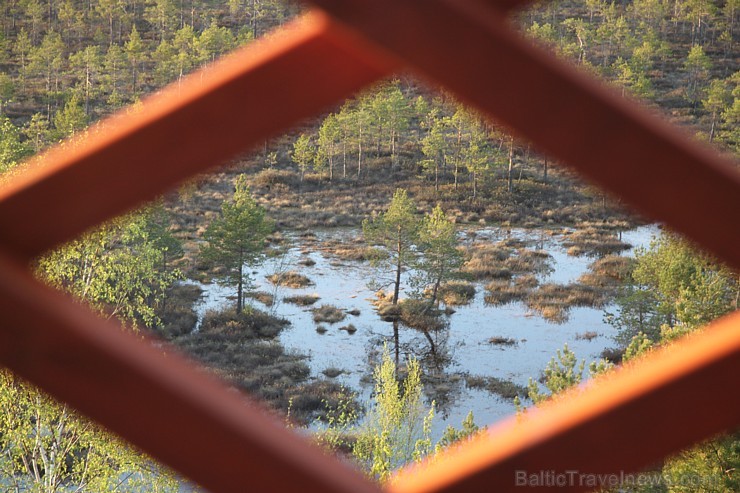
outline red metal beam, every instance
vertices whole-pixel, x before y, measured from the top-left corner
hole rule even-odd
[[[0,252],[0,311],[3,315],[0,333],[0,364],[72,406],[212,492],[279,491],[298,491],[316,493],[376,493],[380,490],[361,474],[310,445],[257,405],[198,370],[175,353],[124,332],[117,325],[104,322],[77,303],[33,279],[30,272]]]
[[[0,191],[0,241],[7,255],[0,255],[0,307],[5,315],[0,331],[0,362],[100,421],[212,491],[244,491],[242,477],[254,488],[283,490],[297,487],[310,491],[373,491],[358,475],[327,460],[235,396],[230,396],[173,356],[164,361],[155,349],[107,327],[81,308],[40,285],[7,257],[28,259],[190,176],[362,87],[398,65],[394,57],[369,46],[318,15],[291,28],[284,38],[271,40],[255,53],[253,47],[223,63],[212,78],[193,77],[179,90],[148,102],[141,113],[125,116],[84,142],[52,152],[43,159],[46,164]],[[683,141],[684,137],[523,41],[489,8],[471,2],[377,0],[370,2],[317,0],[432,78],[468,96],[468,100],[512,126],[551,153],[570,162],[660,218],[689,233],[737,266],[737,229],[723,227],[721,212],[738,210],[738,176],[706,150]],[[737,338],[709,335],[692,343],[701,349],[655,360],[655,369],[616,378],[606,392],[588,391],[568,404],[546,411],[521,432],[505,428],[494,447],[489,438],[415,477],[416,487],[400,478],[397,491],[446,491],[508,485],[512,467],[579,467],[586,472],[638,467],[647,461],[738,421],[738,398],[722,394],[723,407],[712,410],[712,417],[676,429],[680,416],[669,417],[674,428],[644,429],[641,412],[656,418],[665,403],[676,405],[683,392],[706,392],[722,374],[738,374]],[[640,430],[661,442],[637,453],[583,454],[594,449],[590,431],[622,444],[630,444],[627,430]],[[567,445],[579,444],[577,466],[568,465]],[[689,184],[692,190],[678,202],[672,199]],[[131,408],[131,396],[138,396],[145,405]],[[494,58],[496,70],[479,62]],[[275,106],[270,97],[279,98],[285,106]]]
[[[394,58],[366,48],[363,41],[319,13],[313,13],[295,22],[256,45],[250,45],[145,101],[140,109],[126,111],[95,126],[84,135],[41,156],[33,167],[0,190],[0,245],[20,258],[29,259],[52,247],[77,236],[92,226],[154,198],[182,181],[210,168],[305,118],[310,117],[389,73],[397,66]]]
[[[538,491],[594,491],[591,479],[599,475],[607,482],[620,478],[620,473],[638,471],[695,442],[738,426],[740,418],[740,393],[732,390],[740,373],[740,311],[710,324],[702,333],[606,376],[526,415],[521,422],[514,417],[492,428],[480,438],[459,448],[434,457],[427,466],[403,470],[389,488],[392,493],[481,493],[531,490]],[[555,477],[557,473],[559,480],[548,485],[522,479],[542,473]]]
[[[693,140],[688,134],[667,124],[587,75],[558,60],[514,31],[504,16],[479,0],[309,0],[314,4],[403,60],[422,75],[442,85],[533,143],[542,150],[573,167],[585,177],[619,196],[648,216],[668,224],[736,268],[740,268],[740,229],[727,224],[728,214],[740,210],[740,176],[733,163]]]

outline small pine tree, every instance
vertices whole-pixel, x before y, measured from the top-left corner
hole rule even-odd
[[[78,96],[74,96],[65,104],[64,108],[57,112],[54,117],[54,126],[56,130],[55,137],[61,139],[74,134],[78,131],[85,128],[89,122],[86,114],[77,97]]]
[[[237,178],[235,192],[231,201],[225,201],[221,207],[221,215],[209,225],[204,235],[206,245],[201,248],[200,255],[206,260],[221,265],[225,270],[220,281],[225,285],[237,287],[237,299],[236,310],[237,314],[242,313],[245,287],[249,286],[249,276],[245,269],[246,265],[253,264],[264,248],[266,236],[272,231],[273,225],[265,216],[265,211],[252,197],[244,174]]]
[[[457,249],[457,234],[454,224],[448,220],[441,208],[438,204],[433,210],[431,214],[423,219],[419,232],[419,246],[422,254],[417,265],[424,284],[428,283],[432,285],[430,304],[434,305],[437,300],[437,294],[441,285],[455,276],[462,265],[463,260],[462,255]]]
[[[310,137],[304,134],[301,134],[294,144],[293,152],[291,156],[292,161],[299,167],[300,173],[300,181],[303,182],[306,171],[314,160],[315,153],[315,149],[310,140]]]
[[[401,282],[401,274],[404,268],[413,264],[416,259],[416,253],[411,247],[418,243],[419,233],[419,222],[415,216],[416,210],[415,204],[404,189],[397,189],[386,212],[374,219],[363,221],[363,233],[368,243],[385,247],[387,255],[376,261],[393,272],[393,279],[391,283],[394,288],[392,303],[397,305],[399,297]]]
[[[711,60],[705,52],[702,46],[698,45],[694,45],[690,49],[684,64],[684,69],[686,73],[687,81],[687,99],[693,103],[695,103],[700,99],[709,76],[709,72],[712,66]]]
[[[544,370],[544,385],[550,391],[550,395],[542,393],[534,380],[530,379],[528,386],[528,393],[531,400],[536,404],[540,403],[552,395],[560,393],[569,388],[579,384],[583,378],[583,373],[585,366],[585,361],[582,360],[579,364],[575,353],[565,344],[562,350],[558,350],[555,357],[552,358]]]

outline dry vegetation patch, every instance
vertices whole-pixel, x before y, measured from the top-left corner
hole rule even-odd
[[[377,312],[381,319],[388,322],[395,321],[400,321],[409,327],[424,331],[433,331],[441,329],[446,325],[446,321],[442,319],[442,315],[446,313],[455,313],[452,309],[449,312],[441,310],[434,306],[426,299],[411,298],[401,299],[396,305],[391,302],[392,297],[381,290],[376,293],[376,299],[372,302],[377,308]]]
[[[352,324],[351,323],[349,324],[341,327],[338,329],[346,332],[351,335],[357,332],[357,328]]]
[[[607,296],[603,290],[579,284],[571,284],[565,285],[548,283],[529,293],[524,300],[529,308],[538,312],[546,319],[558,323],[567,321],[569,309],[574,306],[600,308],[607,302]]]
[[[435,331],[441,329],[445,326],[445,322],[441,317],[443,312],[429,304],[428,300],[422,300],[410,298],[399,301],[398,305],[400,308],[400,321],[410,328],[426,331]]]
[[[283,299],[285,302],[302,306],[308,306],[312,305],[317,302],[320,298],[320,296],[316,294],[309,294],[305,295],[296,295],[284,297]]]
[[[224,310],[209,310],[204,316],[199,332],[205,334],[237,334],[245,338],[275,338],[282,329],[290,324],[287,320],[273,316],[258,310],[246,310],[239,314],[233,309]]]
[[[314,283],[306,276],[294,271],[286,271],[288,272],[283,272],[266,276],[267,280],[274,285],[292,288],[300,288],[313,285]]]
[[[576,339],[579,340],[585,340],[590,341],[594,339],[600,335],[594,331],[585,331],[587,332],[580,333],[576,335]]]
[[[344,370],[334,367],[330,367],[325,369],[321,372],[328,378],[335,378],[344,373],[345,373]]]
[[[544,273],[548,273],[553,270],[551,265],[552,261],[552,256],[544,250],[534,250],[521,248],[516,251],[516,255],[511,256],[504,261],[503,265],[513,273],[519,275],[523,274]]]
[[[263,291],[256,291],[254,292],[250,292],[245,295],[247,297],[258,301],[269,307],[274,304],[274,295],[270,293]]]
[[[478,389],[482,389],[508,399],[513,399],[518,396],[523,397],[527,396],[527,388],[511,381],[489,376],[489,377],[468,375],[465,379],[468,388]]]
[[[307,256],[305,256],[298,260],[298,265],[301,265],[309,267],[315,265],[316,263],[314,260]]]
[[[552,271],[552,256],[543,250],[534,250],[525,248],[525,242],[517,238],[510,238],[494,244],[477,243],[468,248],[466,255],[467,259],[461,270],[475,279],[491,279],[508,280],[515,276],[548,273]]]
[[[528,287],[508,280],[494,280],[487,284],[485,288],[487,292],[484,299],[487,304],[495,306],[502,305],[512,302],[523,300],[532,289]]]
[[[567,254],[574,256],[602,256],[612,254],[617,254],[631,248],[631,245],[620,240],[615,233],[603,228],[589,227],[584,229],[579,229],[573,232],[568,233],[562,242],[563,246],[567,248]]]
[[[589,272],[584,273],[579,279],[578,282],[585,285],[597,288],[614,289],[622,285],[630,276],[634,263],[634,259],[616,255],[608,255],[589,264]]]
[[[441,285],[438,290],[437,297],[447,305],[467,305],[474,299],[476,291],[475,285],[469,282],[463,281],[451,281]]]
[[[501,336],[493,336],[488,341],[489,344],[501,346],[512,346],[517,344],[517,339],[509,338]]]
[[[251,176],[251,182],[252,186],[265,188],[269,190],[275,188],[275,185],[281,184],[291,188],[297,186],[300,182],[300,176],[295,172],[282,169],[265,169]]]
[[[369,249],[363,238],[359,236],[347,239],[328,239],[322,242],[319,248],[321,252],[328,255],[342,260],[355,261],[364,261],[369,259],[372,253],[372,249]]]
[[[333,324],[342,321],[346,316],[345,311],[335,306],[326,304],[316,308],[312,309],[314,322],[319,323],[326,323]]]
[[[512,248],[499,244],[474,244],[468,251],[468,257],[461,270],[476,279],[510,279],[512,276],[512,272],[503,266],[503,262],[509,258],[512,252]]]

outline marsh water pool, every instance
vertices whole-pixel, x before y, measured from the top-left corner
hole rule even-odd
[[[432,353],[430,341],[420,331],[400,326],[398,334],[401,361],[410,355],[420,359],[426,376],[425,397],[428,402],[435,401],[437,414],[432,434],[438,439],[448,424],[458,427],[471,409],[478,425],[490,424],[514,412],[513,402],[487,390],[469,387],[465,382],[471,377],[493,377],[526,386],[530,378],[538,379],[548,362],[565,344],[588,363],[599,358],[605,348],[614,347],[615,329],[603,321],[604,309],[576,307],[569,309],[567,322],[551,323],[519,301],[493,307],[484,301],[486,281],[476,282],[476,296],[470,304],[454,307],[456,312],[448,316],[449,327],[431,334],[435,347]],[[280,334],[280,340],[287,350],[307,355],[312,378],[326,378],[323,372],[338,373],[334,380],[356,391],[361,401],[369,399],[372,391],[372,367],[378,362],[384,343],[395,344],[393,323],[382,321],[372,304],[376,291],[368,285],[378,271],[367,262],[341,260],[316,246],[327,240],[348,240],[362,233],[356,229],[320,231],[310,242],[298,234],[285,235],[289,246],[282,255],[267,258],[251,272],[255,290],[268,292],[274,296],[274,303],[269,307],[256,300],[249,300],[255,307],[289,320],[292,324]],[[551,272],[537,275],[539,281],[562,284],[573,282],[586,271],[593,258],[568,255],[561,236],[540,230],[484,228],[461,231],[461,241],[494,242],[510,238],[521,240],[531,248],[544,250],[551,255]],[[320,334],[312,317],[311,306],[300,306],[282,301],[285,296],[312,294],[321,297],[315,305],[331,304],[347,311],[356,310],[339,323],[323,325],[328,330]],[[187,281],[201,286],[203,294],[195,307],[200,321],[205,312],[233,302],[233,290],[214,283],[206,284]],[[294,269],[312,280],[313,285],[298,289],[276,287],[266,280],[267,275]],[[636,247],[647,246],[658,231],[658,226],[649,225],[622,232],[621,239],[634,247],[623,254],[632,255]],[[488,342],[493,337],[512,339],[515,344],[499,345]],[[357,330],[353,333],[339,329],[351,323]],[[299,264],[308,258],[314,265]],[[404,272],[406,280],[412,272]]]

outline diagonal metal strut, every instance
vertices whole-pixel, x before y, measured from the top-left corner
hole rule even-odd
[[[342,99],[404,65],[441,84],[645,212],[694,238],[722,258],[740,267],[740,229],[727,227],[725,211],[740,210],[740,181],[731,164],[522,39],[505,21],[502,13],[516,4],[467,0],[313,0],[347,27],[315,11],[257,46],[251,46],[144,103],[143,108],[101,124],[91,135],[42,156],[37,166],[0,190],[0,363],[71,404],[212,491],[243,491],[247,488],[338,492],[378,490],[364,478],[295,438],[256,408],[224,390],[173,356],[165,358],[148,343],[125,335],[31,278],[23,263],[110,217],[119,214]],[[511,490],[512,467],[578,466],[591,471],[634,470],[665,454],[738,423],[740,403],[732,393],[715,392],[716,410],[704,410],[701,399],[682,399],[714,392],[721,375],[740,373],[740,341],[737,314],[673,352],[666,352],[632,369],[621,371],[608,382],[540,411],[519,429],[509,422],[468,447],[447,455],[422,472],[402,473],[392,492],[489,491],[492,485]],[[592,437],[647,443],[640,451],[600,450]],[[681,412],[663,421],[664,427],[644,426],[643,416],[659,419],[680,405]]]

